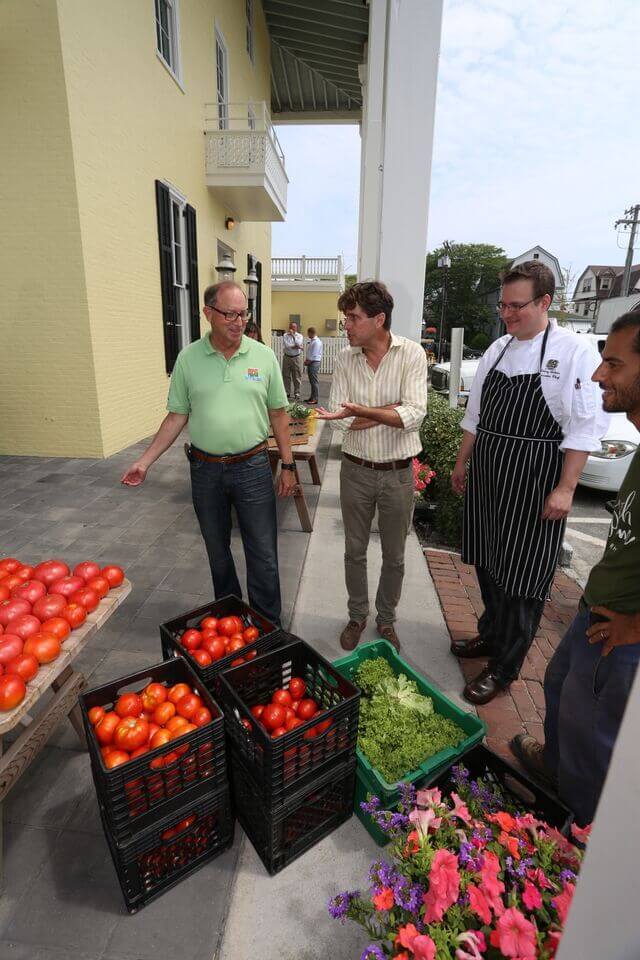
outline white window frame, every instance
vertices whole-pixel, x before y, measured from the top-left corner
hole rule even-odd
[[[591,292],[591,279],[586,277],[583,281],[582,290],[582,292]]]
[[[606,290],[610,289],[611,283],[611,278],[609,277],[603,277],[601,280],[601,288],[602,290]]]
[[[227,44],[217,23],[215,29],[215,66],[216,88],[216,102],[218,109],[218,122],[220,130],[229,129],[229,105],[230,101],[229,88],[229,57]],[[220,90],[220,78],[222,82],[223,90]]]
[[[160,61],[183,90],[182,64],[181,53],[179,0],[154,0],[154,19],[156,34],[156,53]],[[165,57],[161,46],[158,42],[158,32],[161,27],[159,16],[159,10],[160,4],[165,4],[168,12],[169,28],[168,36],[171,52],[169,60]]]
[[[246,20],[246,47],[248,55],[252,65],[255,63],[255,44],[254,15],[254,5],[253,0],[245,0]]]

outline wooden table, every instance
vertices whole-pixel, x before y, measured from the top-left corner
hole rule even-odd
[[[295,474],[297,483],[297,491],[294,495],[294,499],[302,529],[306,532],[311,532],[313,528],[297,466],[299,462],[306,461],[309,465],[313,485],[321,486],[321,482],[316,459],[317,447],[325,424],[324,420],[316,420],[316,432],[305,445],[292,446],[293,459],[296,464]],[[268,450],[272,472],[275,477],[280,459],[280,451],[276,448]]]
[[[109,619],[130,593],[132,584],[126,579],[120,587],[112,589],[89,616],[81,627],[73,631],[63,644],[60,656],[53,662],[40,668],[35,678],[27,684],[27,693],[21,704],[11,711],[0,713],[0,885],[2,876],[2,801],[41,750],[63,718],[68,716],[82,743],[86,745],[83,725],[77,697],[85,684],[85,677],[73,668],[72,663],[100,627]],[[49,687],[54,694],[46,708],[35,719],[29,715],[29,711]],[[19,724],[25,727],[3,756],[3,736]]]

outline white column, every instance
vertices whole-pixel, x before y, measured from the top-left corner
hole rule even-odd
[[[443,0],[370,0],[370,23],[367,62],[361,71],[364,93],[360,198],[359,279],[376,278],[387,284],[395,300],[393,328],[399,334],[419,340],[421,328],[434,120]]]

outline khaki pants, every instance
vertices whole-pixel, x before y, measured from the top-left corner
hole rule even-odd
[[[286,392],[289,397],[293,396],[296,400],[300,398],[300,391],[302,376],[303,365],[302,360],[302,354],[292,357],[285,354],[283,357],[283,379]],[[293,394],[290,388],[292,379],[293,383]]]
[[[367,552],[372,521],[377,507],[379,529],[382,551],[382,569],[375,602],[378,622],[385,624],[393,623],[402,588],[406,539],[412,520],[414,501],[413,474],[410,466],[399,470],[376,471],[343,458],[341,467],[340,484],[341,507],[345,534],[345,578],[348,595],[348,611],[350,619],[361,622],[368,617],[369,609],[367,570]]]

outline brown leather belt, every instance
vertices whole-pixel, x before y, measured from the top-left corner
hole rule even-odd
[[[344,457],[352,462],[369,469],[381,471],[387,471],[395,469],[403,469],[409,466],[412,462],[412,458],[407,458],[394,461],[384,462],[373,462],[344,453]]]
[[[265,441],[245,452],[232,455],[213,455],[200,450],[192,445],[185,444],[184,449],[188,458],[193,457],[204,462],[215,463],[231,463],[243,461],[267,449],[267,442]]]

